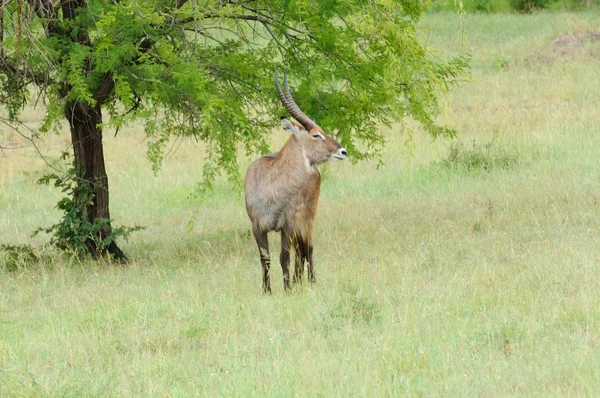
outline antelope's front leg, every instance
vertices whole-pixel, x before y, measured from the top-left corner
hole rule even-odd
[[[286,292],[290,290],[289,274],[290,256],[291,242],[292,244],[291,233],[293,231],[284,229],[281,234],[281,251],[280,260],[282,268],[283,274],[283,279],[284,289]]]

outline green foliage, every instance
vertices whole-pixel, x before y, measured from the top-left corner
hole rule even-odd
[[[90,221],[87,214],[87,207],[93,203],[94,197],[94,190],[91,183],[81,178],[74,166],[64,174],[47,174],[38,180],[38,184],[48,185],[52,182],[55,187],[60,189],[66,196],[59,200],[56,207],[64,213],[63,217],[58,223],[46,228],[39,228],[34,231],[33,235],[43,232],[51,235],[50,245],[77,256],[82,256],[90,253],[95,256],[101,256],[113,241],[121,237],[127,240],[131,233],[145,228],[139,226],[131,227],[111,227],[110,220],[103,218],[96,218]]]
[[[494,63],[498,68],[503,70],[507,70],[509,66],[509,61],[508,59],[497,54],[494,58]]]
[[[16,271],[20,269],[27,268],[30,264],[37,263],[39,259],[35,253],[35,250],[29,245],[10,245],[0,244],[0,253],[4,254],[4,256],[0,257],[3,261],[5,269],[8,271]]]
[[[438,108],[437,93],[457,83],[468,66],[469,57],[461,56],[445,60],[437,58],[420,40],[418,22],[426,7],[424,2],[413,0],[393,0],[367,4],[358,1],[268,0],[246,3],[209,1],[200,7],[193,2],[183,1],[178,9],[172,2],[89,0],[88,6],[76,9],[76,18],[69,19],[64,11],[51,18],[30,10],[31,19],[23,23],[28,33],[19,35],[18,24],[6,24],[4,46],[6,56],[15,61],[42,90],[42,97],[49,105],[42,131],[52,130],[63,117],[66,104],[75,101],[92,104],[99,100],[111,117],[105,126],[117,129],[132,123],[142,123],[149,138],[148,156],[155,171],[159,168],[170,140],[180,137],[195,137],[209,147],[202,188],[210,188],[212,180],[223,171],[235,185],[240,183],[238,155],[241,149],[249,155],[268,152],[267,139],[284,111],[273,87],[273,66],[287,70],[294,96],[303,110],[327,131],[337,136],[355,160],[378,157],[385,141],[376,128],[382,123],[388,125],[411,115],[431,136],[454,135],[454,131],[436,124],[433,120]],[[3,69],[0,75],[6,78],[0,90],[7,93],[16,91],[8,85],[22,82],[23,76]],[[32,98],[22,89],[21,95],[10,99],[16,117],[18,105]],[[10,3],[5,19],[18,19],[17,4]],[[100,89],[107,79],[112,85],[108,96],[99,95]]]

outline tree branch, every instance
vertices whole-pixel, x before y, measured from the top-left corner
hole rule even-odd
[[[14,59],[9,58],[3,55],[0,55],[0,73],[4,72],[6,74],[12,77],[17,76],[21,77],[25,77],[29,79],[25,84],[34,83],[39,86],[43,86],[47,85],[48,81],[48,75],[42,75],[34,72],[28,69],[22,69],[18,67]]]
[[[179,9],[189,1],[187,0],[176,0],[175,3],[175,8],[178,9]]]
[[[47,24],[45,28],[46,36],[49,36],[53,34],[59,34],[61,30],[58,24],[57,17],[57,9],[53,4],[52,0],[28,0],[29,5],[34,11],[39,18],[47,22]]]
[[[8,127],[30,143],[43,161],[45,162],[48,167],[60,173],[65,173],[64,171],[55,167],[56,161],[51,163],[42,152],[39,148],[34,139],[38,134],[27,125],[19,121],[11,121],[5,118],[0,117],[0,122]],[[31,137],[21,132],[17,126],[20,126],[27,130],[31,133]],[[10,149],[9,147],[5,149]]]
[[[273,23],[268,20],[257,15],[236,14],[226,15],[214,14],[210,13],[208,14],[203,14],[200,18],[196,17],[191,17],[185,18],[180,20],[181,24],[185,24],[188,23],[193,22],[201,18],[204,19],[209,19],[213,18],[217,19],[222,18],[250,21],[262,22],[260,23],[266,24]]]

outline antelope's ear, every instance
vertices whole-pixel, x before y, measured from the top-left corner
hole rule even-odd
[[[298,135],[306,134],[307,132],[302,126],[292,122],[286,118],[282,117],[281,120],[281,124],[284,130],[288,132],[293,134]]]

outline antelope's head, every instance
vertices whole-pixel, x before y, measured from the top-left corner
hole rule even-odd
[[[346,149],[341,146],[336,140],[324,133],[323,129],[303,113],[293,99],[288,86],[286,74],[284,70],[284,93],[281,89],[278,78],[277,70],[275,68],[275,84],[280,100],[286,109],[299,123],[293,122],[285,118],[281,118],[282,127],[287,131],[294,134],[303,151],[304,156],[307,158],[311,165],[316,165],[324,163],[328,161],[338,161],[346,159],[348,155]]]

